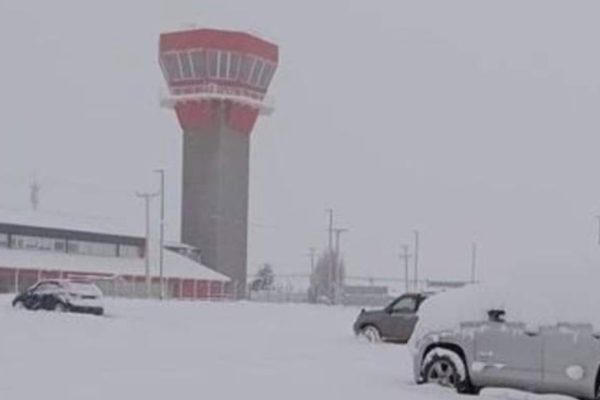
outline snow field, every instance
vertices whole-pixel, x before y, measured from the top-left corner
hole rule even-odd
[[[375,345],[356,339],[350,328],[359,309],[308,305],[240,303],[167,302],[124,300],[106,300],[107,317],[12,310],[9,296],[0,296],[0,399],[14,400],[53,399],[69,400],[194,399],[315,399],[390,399],[417,400],[452,399],[462,397],[448,390],[432,386],[417,386],[412,383],[410,354],[407,347],[389,344]],[[518,392],[489,390],[481,397],[525,400],[534,396]]]

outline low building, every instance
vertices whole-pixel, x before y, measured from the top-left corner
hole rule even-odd
[[[16,212],[6,216],[0,214],[0,293],[22,291],[41,279],[72,278],[85,278],[94,280],[107,296],[145,297],[147,293],[144,250],[146,241],[143,237],[125,234],[116,230],[112,233],[100,224],[88,223],[58,217],[48,218],[24,218]],[[182,245],[167,245],[164,249],[164,295],[169,298],[188,299],[232,298],[235,294],[229,278],[206,267],[198,261],[197,252]],[[159,296],[160,282],[155,266],[151,271],[151,291],[153,296]],[[95,231],[88,226],[97,226]]]

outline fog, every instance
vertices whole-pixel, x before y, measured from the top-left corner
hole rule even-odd
[[[467,280],[470,274],[470,243],[478,243],[478,279],[492,280],[526,270],[544,271],[544,264],[557,268],[600,261],[595,215],[600,213],[599,156],[600,55],[597,50],[599,3],[592,1],[407,1],[283,2],[274,0],[103,2],[6,0],[0,3],[0,116],[0,209],[13,210],[29,209],[28,185],[34,175],[42,183],[40,211],[101,218],[142,231],[143,208],[134,191],[158,187],[158,178],[151,171],[160,166],[167,170],[167,237],[179,239],[181,132],[173,112],[159,107],[159,92],[163,84],[157,60],[158,36],[162,31],[197,26],[251,31],[280,45],[280,65],[269,92],[277,104],[274,115],[261,118],[254,129],[252,143],[249,260],[251,272],[262,262],[271,262],[279,273],[309,272],[308,248],[326,246],[327,208],[335,208],[336,224],[350,230],[341,240],[349,275],[403,277],[398,254],[403,243],[412,244],[412,230],[421,232],[421,277]]]

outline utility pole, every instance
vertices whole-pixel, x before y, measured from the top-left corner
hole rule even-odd
[[[150,265],[150,260],[149,256],[150,248],[150,201],[159,194],[157,193],[145,193],[137,192],[136,196],[143,199],[145,203],[145,248],[144,252],[145,264],[146,297],[149,298],[151,297],[151,288]]]
[[[328,248],[327,267],[328,281],[329,285],[332,285],[333,281],[334,253],[333,255],[333,231],[334,233],[333,224],[333,220],[334,210],[330,208],[325,210],[329,215],[328,234]]]
[[[477,245],[474,241],[471,246],[471,283],[475,283],[476,273],[477,253]]]
[[[334,229],[335,235],[335,249],[336,271],[336,281],[339,277],[339,274],[337,270],[338,265],[339,267],[340,245],[340,240],[341,234],[348,232],[348,229],[344,228],[336,228]]]
[[[407,245],[402,245],[401,248],[402,246],[403,253],[400,254],[400,259],[404,261],[404,265],[405,285],[405,292],[409,293],[409,257],[410,259],[409,250],[409,246]]]
[[[335,254],[333,258],[334,280],[334,285],[335,291],[334,293],[335,297],[341,295],[341,289],[343,284],[342,279],[340,256],[340,238],[342,233],[348,232],[348,229],[344,228],[334,228],[335,236]],[[338,303],[337,298],[335,303]]]
[[[309,253],[311,265],[311,276],[313,275],[315,267],[315,262],[316,248],[310,246]]]
[[[328,235],[328,248],[330,253],[333,252],[333,230],[334,232],[333,226],[334,210],[332,209],[326,209],[326,214],[327,212],[329,216]]]
[[[160,295],[160,299],[163,300],[164,298],[164,232],[164,202],[165,170],[163,169],[157,169],[153,172],[160,174],[160,202],[161,200],[160,209],[160,236],[159,259],[159,267]]]
[[[418,230],[413,230],[414,236],[414,288],[417,293],[419,289],[418,286],[418,270],[419,264],[418,266],[419,258],[419,235],[420,235]]]

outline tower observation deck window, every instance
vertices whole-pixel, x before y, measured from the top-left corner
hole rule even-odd
[[[190,61],[189,54],[186,52],[180,52],[179,55],[180,62],[183,76],[184,79],[191,79],[193,78],[191,62]]]
[[[263,60],[258,59],[254,66],[254,67],[249,84],[253,86],[257,86],[258,80],[261,74],[264,64]]]
[[[236,53],[231,53],[230,55],[229,70],[228,78],[231,80],[237,80],[239,73],[241,57],[240,54]]]
[[[211,78],[217,78],[218,74],[218,52],[213,50],[209,50],[207,53],[208,65],[208,76]]]
[[[275,69],[275,68],[272,64],[267,62],[264,66],[262,72],[258,85],[261,88],[266,89],[269,85],[274,73]]]
[[[206,56],[204,51],[195,51],[191,53],[191,57],[194,73],[195,79],[204,79],[206,76]]]
[[[181,79],[181,71],[179,63],[179,59],[176,53],[167,53],[162,56],[162,61],[163,67],[167,76],[170,81],[175,81]]]
[[[248,83],[250,76],[255,61],[255,57],[245,55],[243,58],[242,66],[240,72],[240,80],[244,83]]]
[[[229,52],[222,51],[220,52],[219,61],[219,78],[222,79],[227,79],[228,75],[229,63]]]

